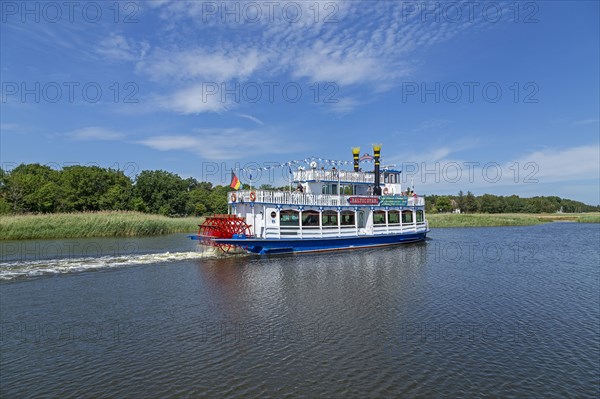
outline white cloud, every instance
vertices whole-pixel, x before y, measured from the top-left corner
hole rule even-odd
[[[150,49],[150,45],[144,41],[138,43],[121,35],[110,33],[109,35],[101,40],[98,46],[95,50],[96,54],[100,56],[104,59],[115,61],[137,61],[143,58]]]
[[[84,141],[85,140],[119,140],[124,139],[125,135],[119,132],[100,127],[86,127],[72,131],[65,134],[65,138],[66,137],[72,140]]]
[[[19,124],[13,123],[1,123],[0,126],[0,131],[2,134],[11,133],[23,133],[28,132],[32,129]]]
[[[302,149],[302,145],[298,143],[292,143],[288,140],[282,139],[274,132],[268,132],[241,129],[237,128],[228,128],[224,129],[196,129],[193,135],[162,135],[139,141],[138,143],[157,150],[164,151],[180,150],[194,153],[204,159],[211,160],[246,159],[254,157],[263,157],[269,155],[292,153]]]
[[[254,49],[215,50],[195,49],[175,52],[157,49],[151,56],[137,64],[137,71],[146,74],[156,81],[183,81],[188,82],[192,81],[215,82],[220,83],[232,80],[242,80],[248,78],[265,60],[264,56]]]
[[[254,122],[259,125],[264,125],[264,122],[261,120],[251,115],[245,114],[240,114],[242,113],[236,115],[240,117],[251,121]]]
[[[338,101],[330,103],[331,109],[333,112],[341,114],[349,112],[353,110],[362,104],[358,99],[351,97],[342,97],[344,98],[334,99]]]
[[[449,40],[455,35],[476,25],[475,23],[421,22],[419,14],[405,16],[400,2],[287,2],[277,3],[272,14],[267,12],[265,3],[255,3],[263,11],[262,18],[256,23],[248,22],[244,2],[164,2],[151,5],[168,27],[161,30],[160,41],[136,67],[137,72],[144,74],[165,87],[176,100],[177,105],[167,108],[184,113],[209,112],[225,109],[214,104],[199,104],[190,94],[189,87],[208,82],[227,84],[252,81],[260,83],[271,79],[296,79],[308,82],[334,82],[342,89],[350,86],[366,89],[366,93],[371,95],[392,89],[401,78],[408,76],[415,70],[414,52]],[[132,44],[118,37],[112,37],[113,57],[126,57]],[[355,99],[348,99],[340,103],[326,105],[336,112],[348,112],[359,105]],[[287,22],[283,13],[286,5],[300,6],[299,21]],[[232,14],[224,13],[225,9],[234,10]]]
[[[514,161],[522,165],[529,163],[534,163],[539,169],[537,176],[545,182],[552,182],[582,180],[587,179],[596,179],[600,181],[600,145],[588,145],[576,147],[556,149],[550,149],[542,151],[535,151],[520,158]]]
[[[442,194],[456,193],[460,190],[482,194],[489,193],[500,195],[509,195],[516,194],[521,196],[556,195],[565,198],[577,199],[594,204],[597,200],[600,177],[600,146],[596,144],[566,148],[557,148],[534,151],[517,158],[504,162],[482,159],[469,161],[448,157],[457,152],[457,148],[447,147],[436,148],[409,158],[400,159],[399,163],[405,170],[402,177],[405,185],[413,179],[419,192]],[[596,184],[577,184],[585,181],[596,182]],[[576,191],[568,188],[578,187]],[[388,164],[390,159],[383,159]]]
[[[222,100],[220,94],[210,94],[206,85],[201,84],[181,90],[169,95],[161,97],[157,100],[158,105],[163,108],[183,114],[196,114],[206,112],[222,112],[236,105],[233,103],[228,104]]]

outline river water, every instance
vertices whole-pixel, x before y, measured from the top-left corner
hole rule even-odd
[[[596,224],[555,223],[524,227],[434,229],[427,242],[390,248],[294,256],[216,258],[196,250],[196,244],[181,234],[154,238],[2,242],[0,264],[0,396],[4,398],[43,397],[348,397],[598,397],[600,380],[600,226]]]

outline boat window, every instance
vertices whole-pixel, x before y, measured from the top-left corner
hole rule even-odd
[[[422,223],[424,220],[424,215],[423,210],[418,210],[416,213],[416,219],[417,223]]]
[[[400,223],[400,213],[401,212],[392,210],[388,212],[388,223],[391,224],[396,224]]]
[[[338,215],[337,211],[324,211],[322,214],[322,226],[337,226],[338,224]]]
[[[333,195],[337,195],[338,193],[338,185],[336,184],[323,184],[322,187],[322,194]]]
[[[346,226],[354,226],[355,224],[355,212],[353,211],[342,211],[341,216],[341,225]]]
[[[365,212],[363,211],[359,211],[358,214],[358,228],[364,228],[365,226]]]
[[[373,222],[375,224],[385,224],[386,222],[386,212],[384,211],[374,211]]]
[[[280,212],[280,225],[283,226],[299,226],[299,213],[298,211],[290,210],[285,210]]]
[[[309,227],[314,226],[319,226],[319,212],[315,211],[304,211],[302,215],[302,223],[303,227],[305,226]]]
[[[412,224],[413,222],[413,212],[409,210],[406,210],[402,211],[402,223],[405,224]]]

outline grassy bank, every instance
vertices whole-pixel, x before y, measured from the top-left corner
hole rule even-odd
[[[201,222],[200,218],[191,217],[187,218],[170,218],[162,216],[131,212],[98,212],[92,213],[55,214],[6,216],[0,217],[0,240],[66,238],[140,236],[157,235],[180,232],[197,232],[197,225]],[[534,225],[547,222],[560,221],[566,221],[592,223],[600,223],[600,213],[587,213],[583,214],[428,214],[427,218],[431,228],[450,227],[518,226],[523,225]]]
[[[447,227],[476,227],[499,226],[510,226],[533,225],[549,222],[560,221],[564,221],[590,223],[600,223],[600,213],[586,213],[582,214],[428,214],[427,217],[430,227],[434,228]]]
[[[134,212],[98,212],[96,213],[50,214],[5,216],[0,217],[0,240],[38,239],[131,236],[157,235],[180,232],[192,232],[197,231],[197,226],[200,222],[199,218],[170,218],[163,216],[146,214]]]

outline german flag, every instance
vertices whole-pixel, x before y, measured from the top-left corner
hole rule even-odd
[[[240,188],[241,184],[241,182],[240,181],[232,170],[232,176],[230,186],[232,189],[237,190]]]

